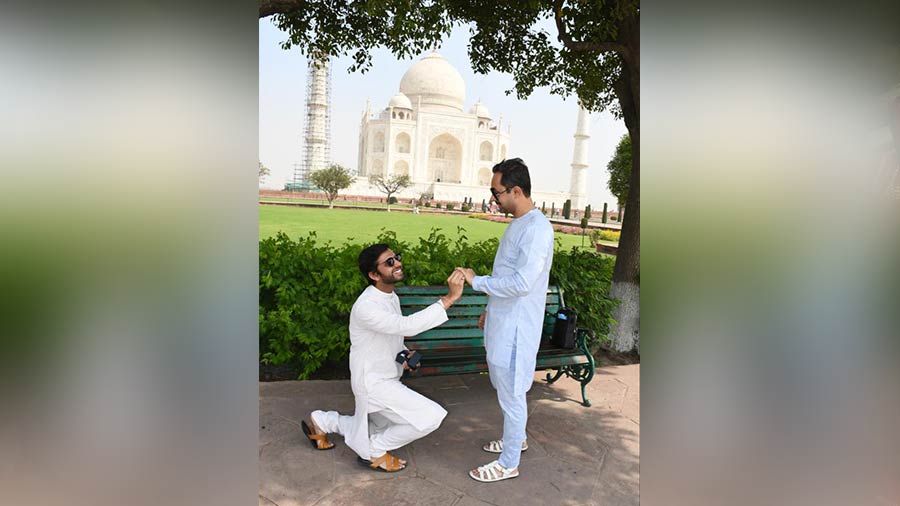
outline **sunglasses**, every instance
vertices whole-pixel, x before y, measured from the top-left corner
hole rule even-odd
[[[402,260],[402,256],[399,252],[393,256],[388,258],[384,261],[379,263],[378,265],[381,265],[383,263],[387,264],[389,267],[393,267],[396,262],[400,262]]]
[[[499,192],[492,187],[490,187],[490,191],[493,196],[494,200],[498,200],[500,195],[505,193],[509,193],[512,189],[513,188],[507,188],[506,190],[500,191]]]

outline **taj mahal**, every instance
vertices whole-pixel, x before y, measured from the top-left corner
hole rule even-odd
[[[385,108],[374,111],[368,100],[360,121],[357,175],[352,185],[341,193],[349,195],[384,196],[368,182],[371,175],[389,176],[407,174],[412,184],[397,195],[401,199],[412,199],[428,193],[436,200],[461,202],[469,197],[475,204],[488,199],[493,165],[509,157],[521,156],[511,150],[511,128],[502,122],[502,115],[495,119],[488,107],[478,99],[466,110],[466,84],[459,72],[440,54],[434,51],[413,64],[401,78],[398,93],[391,97]],[[587,163],[588,115],[582,108],[578,118],[570,192],[548,192],[532,187],[532,198],[539,207],[544,201],[548,209],[553,202],[559,209],[566,199],[572,199],[573,208],[578,209],[586,203],[585,182]],[[531,167],[531,171],[558,170],[550,167]]]

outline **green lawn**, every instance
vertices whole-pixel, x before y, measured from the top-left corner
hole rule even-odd
[[[408,212],[391,212],[338,208],[334,209],[278,206],[259,206],[259,235],[261,239],[273,236],[281,230],[294,240],[314,230],[320,240],[339,244],[351,241],[365,243],[373,241],[382,229],[394,231],[399,240],[413,242],[428,235],[432,228],[439,228],[449,237],[457,237],[457,227],[463,227],[470,242],[477,242],[493,237],[500,238],[507,225],[456,215],[413,214]],[[569,249],[573,246],[581,246],[582,236],[555,233],[564,248]],[[585,236],[584,243],[590,249],[590,241]]]
[[[321,199],[301,199],[270,197],[261,197],[259,201],[278,203],[300,203],[325,206],[328,207],[328,202],[324,197]],[[378,202],[367,202],[345,201],[338,199],[334,201],[334,207],[346,207],[355,208],[359,207],[380,208],[384,209],[388,206],[384,203]],[[396,203],[391,205],[391,208],[404,208],[409,209],[413,206],[407,203]]]

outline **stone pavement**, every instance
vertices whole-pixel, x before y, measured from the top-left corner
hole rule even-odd
[[[418,378],[404,382],[411,388],[440,403],[449,413],[439,429],[430,435],[392,453],[410,462],[405,470],[395,473],[374,472],[357,464],[356,454],[345,445],[341,436],[330,435],[337,448],[329,451],[314,451],[300,428],[300,422],[314,409],[336,410],[348,415],[355,409],[349,381],[295,381],[260,383],[259,479],[259,504],[285,506],[310,505],[409,505],[458,506],[490,505],[507,506],[539,505],[543,506],[570,505],[639,505],[639,415],[640,364],[599,368],[587,390],[593,407],[582,407],[579,384],[563,376],[552,386],[543,381],[544,373],[536,372],[534,385],[528,395],[529,417],[527,430],[529,450],[521,456],[520,477],[495,483],[478,483],[467,476],[467,471],[497,457],[481,450],[482,443],[501,436],[502,416],[487,375],[468,375]]]

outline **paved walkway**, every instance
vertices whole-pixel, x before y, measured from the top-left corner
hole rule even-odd
[[[379,473],[357,465],[355,452],[347,448],[340,436],[332,435],[336,450],[315,452],[300,429],[300,423],[313,409],[335,409],[348,415],[355,409],[349,381],[291,381],[260,384],[259,505],[388,505],[474,506],[639,505],[639,412],[640,364],[599,368],[587,391],[594,406],[585,409],[580,403],[580,386],[566,377],[548,386],[539,372],[529,394],[528,451],[522,455],[519,478],[495,483],[478,483],[467,476],[467,470],[496,458],[480,449],[485,441],[501,436],[502,417],[487,375],[471,375],[422,378],[408,381],[407,385],[441,404],[450,412],[437,432],[392,453],[409,461],[408,468],[397,473]]]

